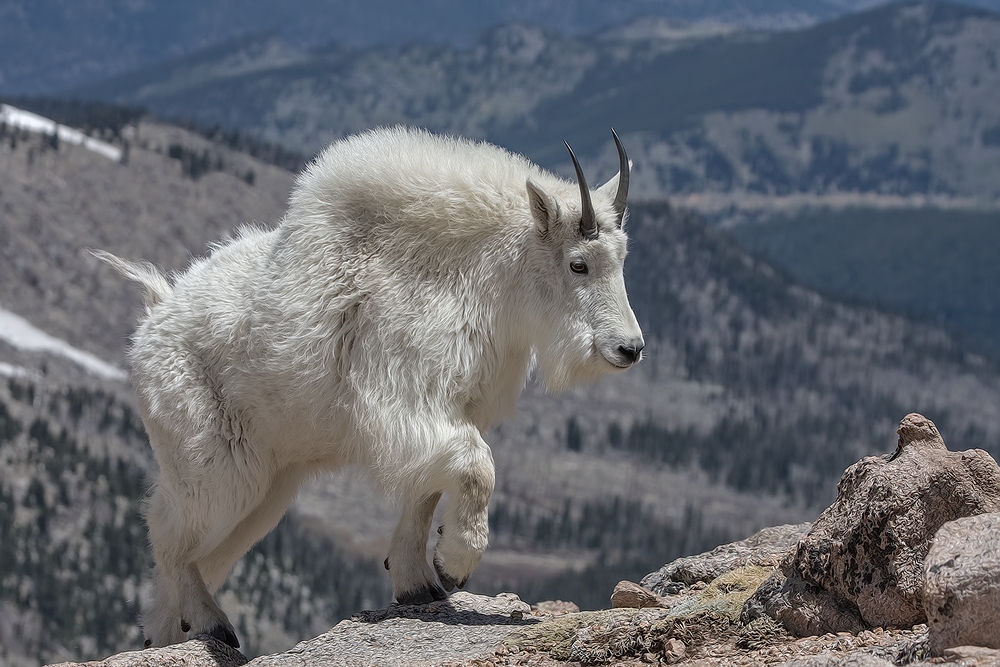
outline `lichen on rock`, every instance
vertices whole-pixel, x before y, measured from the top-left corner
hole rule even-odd
[[[684,587],[700,582],[707,583],[726,573],[741,567],[752,566],[774,567],[780,564],[785,555],[809,531],[811,524],[803,523],[768,527],[743,540],[721,545],[705,553],[676,559],[644,577],[641,582],[642,586],[659,595],[675,594]]]
[[[651,654],[665,659],[667,653],[676,654],[677,644],[669,640],[679,640],[688,653],[707,643],[735,639],[739,631],[739,614],[746,600],[771,572],[772,568],[753,566],[727,572],[696,593],[687,595],[670,609],[656,608],[625,608],[575,614],[549,619],[538,624],[519,628],[504,638],[507,647],[548,653],[553,659],[574,661],[586,665],[604,664],[611,661]]]

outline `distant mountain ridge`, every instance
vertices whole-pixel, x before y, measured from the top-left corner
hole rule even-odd
[[[687,197],[688,205],[712,209],[717,197],[868,193],[875,196],[938,195],[996,207],[1000,194],[1000,74],[995,64],[994,45],[1000,41],[1000,14],[945,2],[906,2],[842,16],[808,28],[774,33],[656,29],[655,22],[644,22],[642,30],[619,29],[582,38],[517,24],[494,29],[471,47],[416,42],[403,47],[338,48],[307,51],[290,48],[275,34],[246,38],[77,89],[76,94],[147,107],[166,117],[187,117],[206,125],[230,126],[308,154],[336,138],[374,125],[402,123],[494,141],[551,167],[569,168],[555,136],[569,140],[588,163],[613,150],[606,129],[614,125],[629,145],[637,166],[633,186],[635,198]]]
[[[264,32],[278,33],[287,43],[310,48],[336,43],[361,46],[430,42],[441,44],[472,44],[485,29],[511,23],[537,25],[569,34],[583,35],[649,15],[684,22],[707,22],[762,29],[799,27],[872,5],[872,0],[722,0],[694,3],[684,0],[568,0],[560,2],[533,2],[526,0],[485,0],[477,3],[449,0],[415,3],[404,0],[289,0],[279,3],[262,0],[177,0],[167,3],[136,3],[125,0],[97,0],[83,4],[62,0],[3,0],[0,4],[0,41],[5,47],[0,59],[0,94],[50,94],[100,78],[118,74],[239,37]],[[998,7],[998,0],[977,0],[981,4]]]

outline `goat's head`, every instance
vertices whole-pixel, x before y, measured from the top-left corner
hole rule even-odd
[[[626,221],[630,163],[617,134],[612,130],[620,161],[619,173],[594,191],[589,189],[582,169],[570,146],[566,144],[576,172],[579,189],[578,202],[565,201],[565,206],[529,178],[527,184],[528,200],[539,241],[548,258],[545,274],[550,291],[554,291],[557,302],[546,306],[557,322],[550,344],[539,350],[540,361],[548,384],[555,388],[580,380],[595,379],[604,373],[628,368],[640,360],[644,342],[640,328],[628,302],[623,273],[627,242],[624,226]]]

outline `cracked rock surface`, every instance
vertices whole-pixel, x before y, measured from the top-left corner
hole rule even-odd
[[[1000,649],[1000,514],[993,513],[959,519],[946,524],[937,532],[925,562],[926,578],[923,603],[928,619],[931,649],[939,653],[952,646],[975,645]]]

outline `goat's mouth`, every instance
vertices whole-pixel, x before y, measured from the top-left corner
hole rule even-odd
[[[624,358],[620,355],[614,354],[607,354],[604,350],[600,350],[600,355],[603,359],[606,362],[617,370],[625,370],[630,368],[637,363],[639,360],[632,361]]]
[[[597,350],[602,358],[611,366],[618,370],[626,370],[637,364],[643,357],[642,353],[644,346],[642,342],[629,341],[622,343],[613,343],[609,345],[597,345]]]

